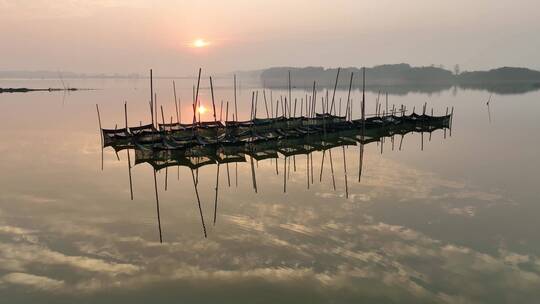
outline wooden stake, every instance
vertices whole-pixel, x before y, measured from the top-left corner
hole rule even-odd
[[[195,110],[197,110],[197,108],[200,108],[200,104],[198,100],[199,88],[200,84],[201,72],[201,68],[199,68],[197,84],[196,92],[195,97],[195,106],[196,104]],[[200,110],[199,113],[199,125],[201,121],[200,116]]]
[[[343,160],[344,170],[345,182],[346,198],[348,198],[348,189],[347,172],[346,161],[345,146],[342,146],[343,154]]]
[[[330,163],[332,179],[333,186],[334,192],[336,189],[335,178],[334,174],[333,161],[332,153],[332,149],[329,149],[329,153]]]
[[[349,108],[350,101],[350,97],[352,86],[353,79],[354,73],[355,72],[351,72],[351,74],[349,86],[347,98],[347,108]],[[340,101],[340,109],[341,107],[341,99]],[[341,110],[340,111],[341,113]]]
[[[207,234],[205,224],[203,215],[202,210],[200,198],[198,191],[197,185],[194,174],[193,169],[191,169],[192,177],[195,191],[198,204],[198,208],[200,213],[201,220],[203,229],[204,237],[207,238]]]
[[[389,111],[388,106],[388,92],[386,92],[386,107],[384,108],[386,108],[385,112],[388,113],[388,109]]]
[[[160,106],[162,119],[162,123],[165,124],[164,115],[163,108],[164,107]]]
[[[339,75],[340,73],[340,68],[338,68],[337,75],[336,74],[336,79],[334,87],[334,89],[332,97],[332,101],[330,109],[329,113],[330,111],[331,113],[334,107],[335,95],[337,87]],[[350,93],[350,88],[349,90],[349,95]],[[328,104],[328,99],[327,102]]]
[[[263,95],[264,101],[266,112],[267,118],[271,117],[269,115],[267,100],[266,97],[265,90],[263,90]]]
[[[155,110],[154,108],[155,118],[156,128],[159,129],[158,122],[158,110],[157,97],[157,93],[154,93],[154,106]]]
[[[151,99],[150,103],[151,117],[151,122],[153,126],[154,124],[154,113],[153,115],[154,109],[153,111],[154,105],[153,107],[154,103],[153,97],[154,99],[153,86],[153,72],[151,68],[150,71],[150,91]]]
[[[178,102],[176,94],[175,82],[173,79],[173,91],[175,104],[176,110],[177,123],[179,124],[180,123],[179,112]]]
[[[218,193],[219,189],[219,171],[220,165],[218,162],[217,167],[216,181],[215,194],[214,211],[214,215],[213,222],[214,226],[216,222],[217,210]]]
[[[292,99],[291,92],[291,72],[289,69],[288,74],[288,85],[289,101],[289,118],[290,116],[290,104]]]
[[[237,103],[237,99],[236,82],[236,73],[234,76],[234,100],[235,112],[235,116],[238,121]]]
[[[270,100],[271,104],[270,109],[271,113],[271,117],[274,117],[273,102],[272,92],[270,89]]]
[[[223,121],[222,117],[223,111],[223,100],[221,100],[220,109],[220,117],[219,121]]]
[[[257,187],[255,171],[254,166],[253,157],[250,157],[251,167],[252,175],[253,185],[255,192],[256,194],[257,192]]]
[[[164,242],[163,241],[162,238],[162,234],[160,218],[159,198],[158,193],[157,182],[156,171],[154,168],[154,180],[155,190],[156,206],[158,223],[158,227],[159,233],[160,243]]]
[[[104,139],[103,135],[101,122],[99,109],[98,104],[96,104],[97,116],[98,116],[99,132],[100,136],[101,152],[101,169],[103,172],[104,166]]]
[[[212,77],[209,77],[210,80],[211,94],[212,101],[213,111],[214,122],[217,123],[216,109],[215,104],[214,95],[213,86]],[[217,136],[217,130],[216,132],[216,138]]]

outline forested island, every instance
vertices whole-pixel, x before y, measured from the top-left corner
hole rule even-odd
[[[499,87],[514,88],[519,91],[524,90],[532,90],[540,88],[540,72],[525,68],[505,67],[484,71],[460,72],[457,66],[453,72],[437,66],[414,67],[408,64],[389,64],[366,68],[366,87],[411,87],[432,88],[436,91],[454,86],[469,88]],[[338,68],[308,67],[273,67],[261,71],[260,78],[264,86],[270,88],[284,88],[288,86],[288,73],[291,72],[291,86],[298,88],[311,88],[315,80],[318,87],[334,87]],[[351,73],[356,75],[352,87],[358,87],[362,72],[362,68],[349,67],[341,68],[338,87],[343,88],[348,87]]]

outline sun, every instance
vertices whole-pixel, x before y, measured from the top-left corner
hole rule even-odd
[[[192,47],[197,48],[202,48],[206,47],[210,45],[210,42],[207,41],[201,38],[197,38],[199,39],[195,39],[191,44]]]
[[[205,114],[207,111],[206,107],[205,107],[202,105],[200,105],[197,110],[199,114]]]

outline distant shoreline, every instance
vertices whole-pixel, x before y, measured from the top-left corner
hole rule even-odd
[[[0,88],[0,93],[17,93],[38,92],[46,92],[67,91],[72,91],[87,90],[91,90],[89,89],[69,88],[45,88],[47,89],[41,88],[34,88],[36,89],[30,88]]]
[[[540,72],[525,68],[505,67],[484,71],[462,72],[457,71],[453,72],[440,67],[413,67],[407,64],[395,64],[391,65],[382,65],[364,69],[366,73],[366,86],[454,86],[463,86],[508,85],[535,85],[540,84]],[[314,84],[319,87],[332,87],[336,84],[337,68],[327,69],[320,67],[306,67],[302,68],[282,67],[264,69],[260,75],[261,81],[266,88],[283,88],[288,87],[288,74],[291,73],[291,85],[298,88],[309,88]],[[354,74],[353,86],[357,87],[362,77],[363,69],[349,67],[340,69],[340,74],[337,86],[341,88],[349,86],[351,74]]]

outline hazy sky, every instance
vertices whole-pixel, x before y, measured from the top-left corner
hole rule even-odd
[[[484,69],[497,66],[524,66],[540,69],[540,0],[534,0],[296,0],[281,1],[241,0],[213,1],[87,0],[0,0],[0,70],[36,70],[41,69],[83,72],[144,72],[152,66],[161,75],[180,75],[193,74],[198,65],[211,72],[265,68],[271,66],[371,66],[376,64],[405,62],[415,65],[441,64],[450,67],[457,63],[464,69]],[[210,44],[201,48],[192,47],[193,40],[200,38]]]

